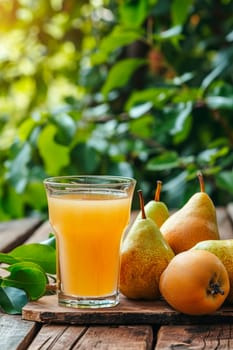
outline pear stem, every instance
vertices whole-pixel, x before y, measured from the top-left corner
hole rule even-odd
[[[158,180],[157,182],[157,186],[156,188],[154,200],[157,202],[161,201],[160,200],[160,196],[162,184],[162,181]]]
[[[146,216],[144,206],[144,200],[142,192],[142,190],[138,190],[137,192],[138,192],[140,202],[140,206],[142,219],[146,219]]]
[[[197,175],[199,180],[200,186],[200,190],[201,192],[205,192],[205,187],[203,175],[200,171]]]

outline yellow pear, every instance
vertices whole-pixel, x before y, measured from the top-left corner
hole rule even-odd
[[[228,273],[230,284],[230,291],[228,295],[226,300],[230,303],[233,303],[233,239],[228,239],[224,240],[206,240],[198,243],[191,249],[196,249],[205,250],[209,251],[213,253],[221,260],[225,267]]]
[[[160,196],[162,185],[162,181],[158,180],[157,183],[154,199],[148,202],[145,206],[145,210],[146,216],[152,219],[156,224],[159,228],[160,228],[162,224],[166,221],[169,216],[169,211],[165,203],[161,201],[160,200]],[[141,210],[138,216],[139,217],[141,217]]]
[[[173,251],[164,239],[159,229],[152,219],[146,216],[144,209],[144,202],[141,189],[140,191],[138,191],[140,198],[140,204],[142,213],[141,217],[137,218],[129,231],[122,244],[121,251],[120,287],[120,290],[126,297],[134,299],[143,299],[154,300],[160,297],[159,284],[160,275],[174,256]]]
[[[176,254],[189,249],[200,241],[212,239],[219,239],[219,234],[215,207],[211,199],[205,191],[203,176],[200,172],[198,176],[200,184],[200,192],[195,193],[183,207],[168,218],[161,227],[160,229],[164,237],[175,253]]]

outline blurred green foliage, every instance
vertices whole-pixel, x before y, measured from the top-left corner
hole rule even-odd
[[[131,176],[137,179],[137,186],[143,190],[145,200],[152,199],[157,179],[163,181],[161,200],[165,201],[170,208],[179,207],[199,188],[196,172],[201,169],[205,178],[206,190],[217,205],[224,205],[233,199],[233,128],[232,124],[233,102],[233,3],[229,0],[97,0],[36,0],[2,0],[0,4],[0,159],[1,163],[0,182],[0,221],[47,211],[43,180],[47,176],[70,174],[109,174]],[[139,207],[136,197],[134,206]]]

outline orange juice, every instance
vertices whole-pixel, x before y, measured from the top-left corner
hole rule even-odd
[[[48,197],[48,201],[50,222],[56,234],[58,253],[58,282],[62,281],[60,288],[64,294],[87,297],[95,297],[115,294],[117,288],[119,269],[119,253],[122,236],[129,222],[131,199],[125,192],[116,190],[108,192],[91,192],[56,195]]]

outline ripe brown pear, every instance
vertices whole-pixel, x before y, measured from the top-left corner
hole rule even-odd
[[[203,176],[199,172],[198,176],[200,184],[200,192],[195,193],[183,207],[168,218],[160,229],[164,237],[174,252],[177,254],[191,248],[200,241],[213,239],[214,240],[219,240],[219,234],[215,207],[211,199],[205,191]]]
[[[158,180],[155,192],[154,199],[150,201],[146,204],[144,209],[145,209],[146,216],[152,219],[156,224],[159,228],[160,228],[162,224],[166,221],[169,216],[169,211],[165,203],[160,200],[160,196],[162,185],[162,181]],[[138,217],[141,217],[141,211],[138,215]]]
[[[144,202],[142,192],[138,191],[140,198],[140,202],[142,213],[141,217],[137,218],[129,231],[123,242],[121,250],[120,288],[121,293],[127,297],[133,299],[140,299],[155,300],[160,297],[159,284],[160,275],[174,256],[173,252],[163,237],[159,229],[152,219],[146,216],[144,209]]]
[[[227,302],[233,304],[233,239],[227,239],[223,240],[219,239],[221,240],[208,240],[197,243],[192,249],[193,250],[206,250],[214,254],[221,260],[227,271],[229,277],[230,285],[230,291],[227,297]]]
[[[204,315],[213,313],[220,308],[226,299],[230,288],[228,273],[225,267],[219,258],[211,252],[203,250],[192,250],[192,249],[178,254],[174,257],[163,272],[160,278],[160,290],[162,295],[167,302],[171,306],[176,310],[185,314],[194,315]]]

